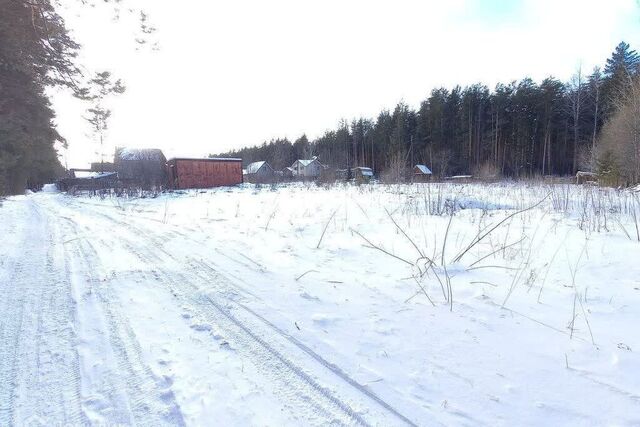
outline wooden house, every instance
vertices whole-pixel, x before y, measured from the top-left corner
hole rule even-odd
[[[326,167],[320,163],[316,156],[315,158],[309,159],[299,159],[295,161],[291,167],[294,172],[294,176],[301,179],[314,179],[320,177],[321,173]]]
[[[413,172],[413,176],[412,178],[413,182],[429,182],[432,177],[432,173],[430,169],[425,165],[421,165],[419,164],[414,166]]]
[[[156,188],[166,185],[166,158],[160,149],[139,149],[117,148],[115,155],[114,162],[119,181],[126,186],[134,186],[146,189]]]
[[[265,161],[260,161],[258,162],[254,162],[249,164],[246,169],[246,173],[245,177],[247,182],[254,183],[270,183],[276,181],[276,175],[274,169]]]
[[[368,167],[355,167],[351,169],[351,170],[354,181],[359,184],[364,183],[369,183],[373,178],[374,174],[372,169]]]

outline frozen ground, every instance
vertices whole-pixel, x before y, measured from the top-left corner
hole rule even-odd
[[[105,199],[41,193],[3,200],[0,214],[0,426],[16,424],[259,425],[639,425],[640,419],[640,245],[636,226],[640,220],[638,194],[586,187],[500,184],[490,186],[433,184],[410,186],[239,188],[165,195],[152,199]]]

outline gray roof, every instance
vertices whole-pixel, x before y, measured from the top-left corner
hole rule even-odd
[[[117,152],[117,156],[119,160],[143,160],[166,161],[163,152],[159,149],[142,149],[122,148]]]
[[[309,165],[314,162],[318,162],[322,167],[322,165],[318,159],[319,158],[315,157],[311,159],[300,159],[296,160],[292,166],[299,162],[303,167],[307,167]]]
[[[261,161],[257,162],[254,162],[248,165],[246,169],[247,170],[247,174],[251,174],[256,173],[264,166],[266,165],[268,168],[272,169],[269,164],[265,161]]]
[[[352,169],[356,170],[354,169],[360,170],[361,174],[364,176],[374,176],[373,171],[371,168],[367,167],[356,167]]]
[[[423,174],[427,175],[431,175],[432,173],[430,169],[425,165],[416,165],[415,167]]]

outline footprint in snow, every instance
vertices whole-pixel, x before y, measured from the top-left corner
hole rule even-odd
[[[190,326],[193,329],[197,331],[211,331],[211,326],[206,324],[194,324]]]

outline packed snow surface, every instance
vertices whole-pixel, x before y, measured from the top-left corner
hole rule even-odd
[[[363,425],[639,425],[640,421],[640,205],[637,192],[562,185],[432,183],[409,186],[248,186],[162,194],[145,198],[90,197],[41,192],[0,201],[0,381],[0,425]]]

